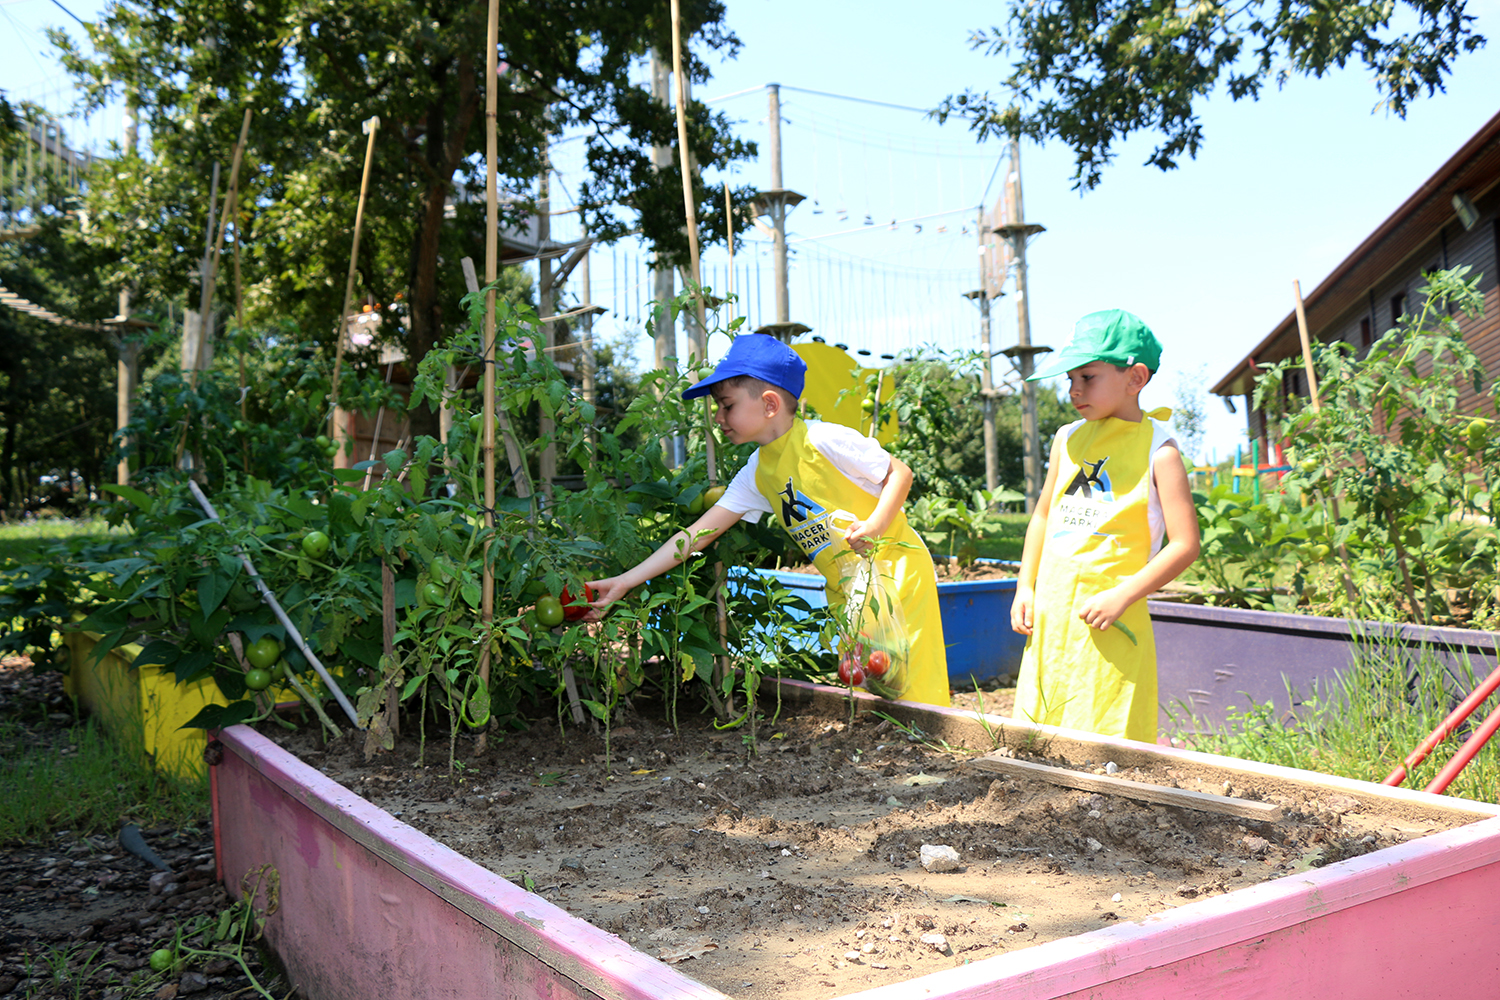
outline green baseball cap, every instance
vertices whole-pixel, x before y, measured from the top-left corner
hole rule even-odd
[[[1152,332],[1139,317],[1123,310],[1106,310],[1086,315],[1077,322],[1070,342],[1061,349],[1048,364],[1028,377],[1028,381],[1052,378],[1095,361],[1101,361],[1120,366],[1144,364],[1152,374],[1158,370],[1162,347]]]

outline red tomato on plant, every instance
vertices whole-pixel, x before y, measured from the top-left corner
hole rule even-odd
[[[591,609],[585,604],[575,604],[573,597],[565,586],[558,598],[558,602],[562,605],[564,620],[569,621],[576,621],[582,619]],[[594,598],[594,591],[585,582],[584,587],[584,602],[591,602]]]
[[[883,676],[889,668],[890,664],[889,654],[883,650],[876,649],[870,652],[865,665],[867,671],[870,676],[878,678]]]
[[[840,682],[849,687],[862,685],[866,679],[866,671],[857,660],[850,658],[845,658],[840,661],[838,668],[838,675]]]

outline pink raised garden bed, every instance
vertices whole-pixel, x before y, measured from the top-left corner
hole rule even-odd
[[[1046,730],[1052,752],[1092,759],[1156,756],[1184,766],[1228,769],[1422,809],[1461,810],[1473,823],[1331,865],[1183,905],[1177,909],[850,996],[880,1000],[965,1000],[969,998],[1131,1000],[1214,998],[1295,1000],[1493,995],[1500,972],[1500,808],[1360,782],[1060,730]],[[218,734],[227,752],[211,773],[220,876],[234,893],[244,873],[268,863],[280,874],[280,903],[265,932],[302,996],[314,1000],[454,998],[718,998],[723,996],[446,848],[314,770],[247,727],[234,727]],[[903,705],[899,713],[950,739],[976,727],[971,713]],[[839,693],[787,682],[783,698],[827,705]],[[1004,719],[1007,736],[1024,738],[1029,730]]]

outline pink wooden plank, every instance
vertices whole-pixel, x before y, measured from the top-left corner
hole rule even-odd
[[[1326,867],[1186,905],[1146,919],[1048,943],[904,983],[849,995],[843,1000],[970,1000],[1001,995],[1010,1000],[1144,1000],[1234,997],[1238,1000],[1422,997],[1472,994],[1477,983],[1500,983],[1500,950],[1493,945],[1500,928],[1500,819],[1491,819]]]
[[[373,996],[425,997],[618,998],[625,1000],[725,1000],[723,995],[628,947],[625,943],[451,851],[309,767],[246,727],[233,727],[219,734],[227,752],[215,775],[215,822],[220,832],[221,864],[228,885],[237,892],[241,875],[263,863],[272,862],[281,876],[281,906],[267,925],[267,940],[282,958],[303,995],[319,1000],[366,1000]]]

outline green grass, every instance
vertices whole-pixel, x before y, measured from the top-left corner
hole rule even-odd
[[[1024,513],[997,515],[999,526],[981,538],[977,545],[979,558],[1017,561],[1021,559],[1026,529],[1030,516]],[[941,557],[950,555],[949,532],[932,532],[924,535],[932,555]]]
[[[118,740],[106,734],[98,720],[88,718],[63,733],[49,729],[44,721],[31,728],[16,719],[0,720],[0,844],[33,839],[57,830],[114,834],[125,820],[147,827],[162,826],[185,827],[203,822],[209,810],[208,779],[186,780],[156,772],[139,744],[128,735]]]
[[[56,542],[71,539],[85,540],[105,538],[113,529],[101,518],[77,519],[47,518],[0,525],[0,568],[12,562],[24,564],[35,560]]]
[[[1462,690],[1457,699],[1443,687],[1443,666],[1425,653],[1418,668],[1420,680],[1408,691],[1405,669],[1389,647],[1374,640],[1358,653],[1353,667],[1332,684],[1297,706],[1294,712],[1279,714],[1268,703],[1231,713],[1230,726],[1217,733],[1186,736],[1193,749],[1239,758],[1376,782],[1380,782],[1445,719],[1459,699],[1476,686],[1473,669],[1466,663],[1459,672]],[[1500,793],[1500,743],[1492,739],[1445,790],[1447,795],[1494,803]],[[1402,787],[1423,790],[1468,736],[1467,730],[1445,741],[1407,777]],[[1494,696],[1471,715],[1469,725],[1475,728],[1496,705]]]

